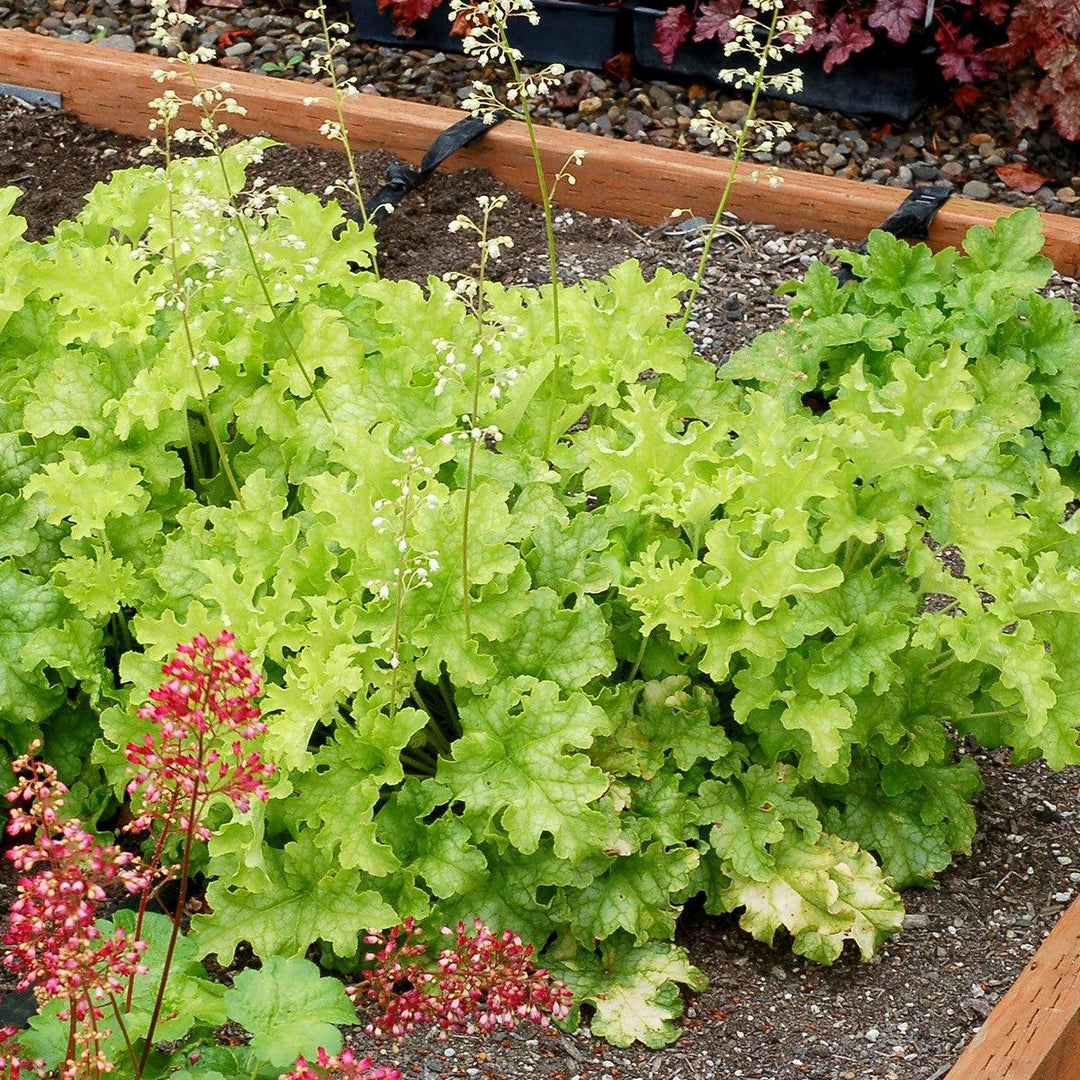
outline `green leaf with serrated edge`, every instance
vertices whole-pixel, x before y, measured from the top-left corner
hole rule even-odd
[[[817,808],[809,799],[795,794],[799,778],[789,766],[779,764],[768,770],[757,764],[748,766],[744,773],[726,781],[706,780],[699,789],[695,809],[699,823],[712,826],[709,833],[710,846],[731,873],[767,883],[775,874],[775,863],[770,849],[788,833],[797,832],[812,842],[817,840],[821,831]]]
[[[62,687],[50,685],[44,677],[21,659],[22,651],[37,630],[47,629],[60,623],[70,608],[54,585],[20,572],[11,560],[0,560],[0,717],[15,719],[33,724],[39,723],[55,709],[65,697]]]
[[[910,244],[884,231],[874,229],[866,240],[869,257],[866,262],[867,275],[859,284],[859,291],[879,304],[890,304],[896,308],[931,305],[941,288],[941,278],[929,248],[924,244]]]
[[[65,686],[80,685],[93,706],[100,706],[103,697],[111,695],[113,676],[106,666],[103,651],[103,632],[84,619],[68,619],[57,625],[44,626],[32,632],[28,637],[19,657],[28,671],[41,672],[48,681]]]
[[[886,937],[900,929],[903,916],[902,901],[886,882],[873,858],[848,841],[824,833],[815,844],[796,834],[788,834],[770,851],[775,861],[775,872],[766,883],[735,875],[720,899],[727,910],[745,909],[738,922],[757,939],[771,945],[777,929],[784,928],[792,935],[794,951],[818,962],[831,963],[839,957],[846,940],[855,941],[864,960],[868,960]]]
[[[581,1005],[591,1005],[594,1011],[590,1026],[594,1034],[619,1047],[627,1047],[638,1041],[657,1050],[678,1038],[679,1030],[672,1021],[683,1011],[679,984],[696,991],[704,989],[708,981],[702,972],[690,964],[684,950],[671,944],[655,943],[637,948],[627,935],[619,934],[600,945],[598,952],[581,947],[570,956],[554,955],[550,961],[551,974],[567,983],[573,993],[573,1009],[567,1022],[575,1025]]]
[[[1059,769],[1067,765],[1080,764],[1080,617],[1071,611],[1033,616],[1034,631],[1046,644],[1058,678],[1052,683],[1055,700],[1042,730],[1033,731],[1030,724],[1025,723],[1021,710],[1006,718],[1006,731],[1018,758],[1023,761],[1041,754],[1052,768]]]
[[[378,838],[373,818],[376,804],[381,802],[386,787],[400,783],[404,775],[398,754],[428,720],[427,714],[414,708],[399,709],[391,720],[382,710],[361,707],[356,729],[340,727],[334,740],[321,747],[315,755],[313,768],[295,781],[296,801],[291,808],[295,817],[313,827],[321,823],[316,839],[321,846],[337,846],[339,863],[344,868],[356,867],[375,876],[383,876],[396,870],[401,864],[392,847]]]
[[[595,760],[611,768],[647,779],[658,774],[670,757],[680,770],[687,771],[702,757],[716,763],[732,755],[735,748],[720,723],[719,710],[715,696],[704,687],[693,684],[688,676],[671,676],[661,680],[647,681],[635,685],[632,707],[626,711],[610,739],[602,740],[601,745],[612,744],[612,751]]]
[[[517,617],[514,635],[493,650],[501,674],[510,677],[525,675],[554,682],[564,689],[586,687],[593,679],[611,674],[616,664],[609,640],[611,632],[600,608],[589,596],[579,596],[573,608],[561,607],[557,593],[547,588],[534,588],[529,595],[530,606]]]
[[[519,522],[535,514],[536,520],[527,537],[531,544],[525,560],[534,586],[551,588],[563,602],[572,592],[598,593],[612,584],[613,568],[609,560],[598,557],[608,548],[608,535],[613,525],[613,514],[606,509],[577,515],[570,522],[568,513],[546,485],[535,484],[525,489],[514,505],[514,516]]]
[[[160,1020],[155,1030],[161,1039],[170,1040],[182,1038],[198,1023],[217,1025],[224,1023],[228,1016],[224,1003],[225,987],[209,979],[199,960],[197,947],[184,933],[175,940]],[[144,1037],[149,1026],[172,933],[172,920],[152,910],[144,915],[138,938],[148,944],[140,959],[149,970],[135,979],[131,1011],[125,1019],[132,1039]],[[113,915],[112,924],[123,928],[129,938],[134,940],[138,917],[134,911],[120,910]],[[109,925],[103,921],[100,925],[106,929]]]
[[[356,1022],[355,1010],[339,980],[321,976],[318,967],[306,959],[266,956],[260,970],[246,969],[235,976],[232,987],[225,992],[224,1001],[230,1019],[251,1033],[251,1049],[270,1064],[283,1068],[292,1065],[300,1055],[312,1059],[320,1046],[333,1055],[341,1049],[343,1038],[337,1026]]]
[[[851,780],[842,787],[824,787],[821,794],[832,803],[824,809],[824,821],[828,829],[879,855],[884,873],[897,889],[924,884],[950,864],[954,852],[969,853],[976,822],[969,802],[982,785],[975,764],[967,759],[957,766],[935,763],[916,768],[895,762],[880,771],[872,761],[853,765]]]
[[[89,465],[79,452],[66,452],[62,461],[47,466],[30,480],[24,489],[26,498],[40,492],[43,497],[48,520],[54,525],[66,520],[71,522],[71,535],[76,539],[93,535],[104,529],[106,519],[111,516],[133,516],[145,508],[149,500],[149,493],[141,485],[142,474],[137,468],[111,469],[102,464]]]
[[[552,836],[557,856],[575,861],[603,842],[608,830],[608,818],[589,806],[607,790],[609,779],[582,754],[565,752],[568,747],[588,748],[597,735],[609,733],[609,718],[580,692],[562,697],[558,685],[526,677],[496,682],[484,697],[465,702],[460,706],[461,737],[453,744],[453,756],[439,761],[437,779],[479,819],[488,822],[497,817],[511,842],[524,853],[534,852],[544,831]]]
[[[432,780],[421,781],[415,777],[408,777],[403,785],[389,795],[378,810],[376,828],[383,842],[390,846],[402,864],[410,866],[436,897],[444,899],[479,889],[487,878],[487,862],[481,850],[474,845],[469,827],[445,807],[448,792]],[[432,816],[437,807],[443,808],[439,816]]]
[[[247,941],[259,956],[301,956],[315,940],[327,940],[341,957],[355,955],[359,938],[366,928],[392,926],[397,920],[396,913],[373,892],[361,887],[366,883],[360,871],[337,868],[335,852],[317,846],[312,830],[305,830],[297,841],[286,844],[283,850],[268,850],[266,857],[271,885],[254,893],[212,881],[206,897],[213,914],[196,916],[192,921],[192,936],[203,955],[214,953],[228,963],[240,941]]]
[[[541,946],[560,926],[562,919],[555,910],[554,892],[557,886],[583,887],[595,876],[596,870],[588,861],[574,865],[554,853],[550,840],[544,837],[534,852],[525,855],[499,837],[477,843],[487,862],[489,874],[476,887],[445,900],[437,907],[441,918],[451,926],[462,920],[468,925],[477,917],[494,930],[511,928],[525,940]]]
[[[575,937],[585,945],[608,938],[619,929],[631,933],[639,946],[654,938],[666,939],[673,936],[678,909],[671,904],[671,897],[688,888],[691,873],[699,861],[698,852],[683,845],[667,848],[659,843],[653,843],[639,852],[615,856],[607,860],[606,868],[583,890],[563,890],[562,903]]]
[[[962,245],[967,256],[956,261],[956,274],[962,278],[992,271],[999,288],[1008,288],[1018,293],[1032,292],[1043,289],[1054,267],[1049,259],[1039,254],[1043,241],[1038,211],[1033,208],[1026,208],[997,219],[992,229],[976,226],[969,231]]]

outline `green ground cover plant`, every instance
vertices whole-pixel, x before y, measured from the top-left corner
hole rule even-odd
[[[822,265],[791,286],[791,319],[719,368],[697,355],[685,327],[692,282],[662,269],[647,281],[635,261],[578,284],[507,288],[487,280],[486,264],[506,246],[494,197],[452,224],[477,236],[479,272],[421,286],[377,276],[375,232],[309,194],[245,184],[246,171],[271,142],[218,143],[229,89],[202,87],[191,69],[192,95],[161,94],[164,166],[119,172],[44,244],[25,241],[12,187],[0,193],[0,739],[15,758],[39,738],[87,829],[106,821],[127,796],[149,719],[139,707],[179,643],[227,628],[261,671],[260,727],[247,729],[270,773],[249,804],[219,792],[187,832],[179,865],[206,882],[206,910],[179,936],[176,921],[143,919],[149,954],[180,950],[185,978],[211,953],[226,965],[243,941],[263,960],[263,974],[236,980],[240,997],[317,946],[323,966],[356,974],[376,940],[392,965],[398,938],[454,925],[516,930],[573,993],[572,1027],[587,1007],[593,1031],[617,1044],[670,1042],[685,988],[704,981],[672,939],[679,910],[702,893],[709,912],[737,912],[747,932],[828,964],[850,943],[866,959],[902,922],[901,888],[929,882],[972,842],[978,770],[956,750],[960,735],[1059,767],[1080,762],[1078,450],[1080,446],[1080,328],[1070,305],[1038,295],[1050,275],[1035,211],[1022,211],[938,254],[876,232],[865,255],[844,255],[859,278],[843,285]],[[209,158],[178,158],[175,122],[186,102]],[[231,1075],[238,1065],[210,1051],[179,1076]],[[137,1072],[154,1061],[146,1035]],[[359,1076],[352,1061],[323,1070]]]

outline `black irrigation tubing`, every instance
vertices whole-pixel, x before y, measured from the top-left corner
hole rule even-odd
[[[900,239],[911,240],[925,240],[928,236],[930,226],[936,214],[952,194],[951,186],[938,185],[921,187],[912,192],[878,228]],[[849,266],[843,265],[834,272],[842,285],[856,277]],[[868,250],[866,240],[853,250],[864,255]]]
[[[418,169],[398,162],[391,163],[386,173],[387,183],[373,196],[365,202],[363,210],[350,215],[353,220],[378,224],[411,192],[423,183],[450,155],[474,142],[508,117],[501,113],[489,121],[473,116],[466,117],[441,133],[430,146]]]

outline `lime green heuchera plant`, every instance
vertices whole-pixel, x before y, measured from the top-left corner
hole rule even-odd
[[[1057,766],[1080,762],[1078,453],[1080,328],[1069,304],[1038,295],[1050,275],[1035,211],[1021,211],[940,254],[875,233],[866,255],[845,255],[860,279],[842,286],[820,265],[791,287],[791,320],[717,368],[697,355],[681,324],[689,280],[662,270],[647,281],[634,261],[559,291],[559,341],[550,314],[554,288],[379,280],[370,272],[375,236],[310,195],[245,186],[245,172],[269,141],[220,148],[219,158],[119,172],[44,244],[25,241],[12,187],[0,192],[0,612],[9,632],[0,663],[2,738],[18,753],[39,736],[82,820],[94,822],[131,781],[124,749],[145,735],[133,705],[178,641],[227,625],[265,673],[259,753],[277,769],[248,811],[224,799],[207,808],[210,839],[191,858],[207,883],[207,903],[175,945],[192,999],[215,1018],[222,1008],[257,1036],[273,1026],[244,998],[293,973],[314,944],[324,966],[363,971],[366,937],[398,927],[513,927],[574,994],[568,1024],[590,1009],[592,1030],[616,1043],[671,1041],[683,986],[703,980],[671,938],[683,904],[701,895],[709,912],[736,912],[748,933],[826,963],[853,947],[866,959],[902,922],[901,888],[929,882],[972,842],[978,769],[956,751],[958,734]],[[199,973],[203,955],[228,963],[242,941],[263,959],[220,1004]],[[206,1047],[198,1068],[238,1075],[231,1048]],[[136,961],[150,967],[173,933],[168,920]],[[960,577],[937,557],[942,544],[961,553]],[[253,1044],[315,1054],[276,1034]]]

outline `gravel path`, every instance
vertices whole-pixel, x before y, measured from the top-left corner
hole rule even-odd
[[[1054,132],[1016,133],[1000,117],[1007,87],[1004,80],[984,86],[984,99],[965,111],[952,106],[944,89],[941,103],[929,105],[908,125],[850,117],[779,102],[763,102],[761,116],[788,120],[796,130],[771,153],[751,155],[754,161],[904,188],[926,183],[948,183],[965,196],[1018,205],[1034,205],[1053,212],[1080,215],[1080,144],[1066,144]],[[552,102],[538,106],[538,119],[553,126],[710,154],[712,147],[688,130],[691,118],[705,105],[736,123],[746,114],[744,101],[701,84],[617,79],[587,71],[571,71]],[[303,3],[245,3],[236,9],[191,3],[189,8],[201,18],[200,43],[217,49],[222,68],[275,71],[275,77],[312,80],[304,39],[316,31],[315,24],[303,18]],[[497,73],[459,55],[362,43],[355,43],[341,59],[341,73],[354,76],[364,92],[457,108],[471,78],[499,79]],[[146,43],[151,23],[148,0],[0,0],[0,25],[121,49],[158,51]],[[995,170],[1019,162],[1046,177],[1044,185],[1029,195],[1006,186]],[[348,19],[344,0],[329,0],[328,7],[334,17]]]

